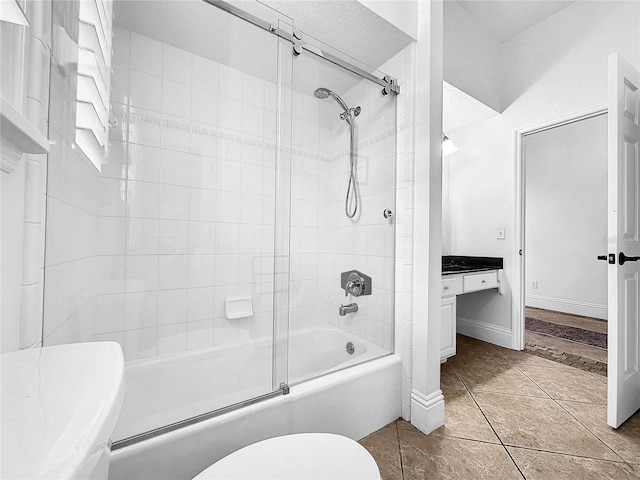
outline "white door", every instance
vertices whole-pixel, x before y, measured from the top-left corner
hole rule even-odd
[[[609,264],[608,301],[608,424],[615,429],[640,408],[640,205],[640,174],[639,151],[640,129],[640,73],[617,53],[609,56],[609,99],[608,136],[609,148],[608,223],[609,253],[615,253],[615,263]],[[634,258],[625,261],[625,256]]]

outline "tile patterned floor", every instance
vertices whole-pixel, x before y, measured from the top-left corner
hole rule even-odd
[[[401,418],[359,441],[378,461],[383,480],[446,479],[527,479],[572,480],[576,479],[611,480],[640,479],[640,411],[616,431],[606,425],[606,377],[558,363],[524,352],[517,352],[458,335],[458,354],[441,366],[441,387],[445,397],[445,425],[427,437]]]

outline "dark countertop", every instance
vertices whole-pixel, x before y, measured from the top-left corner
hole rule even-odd
[[[447,275],[461,273],[466,273],[484,271],[494,270],[503,268],[503,258],[499,257],[462,256],[442,256],[442,275]]]

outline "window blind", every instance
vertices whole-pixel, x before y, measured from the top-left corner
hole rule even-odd
[[[108,143],[110,78],[113,7],[112,0],[81,0],[79,12],[80,20],[79,30],[78,79],[76,122],[76,144],[100,172],[106,158]]]

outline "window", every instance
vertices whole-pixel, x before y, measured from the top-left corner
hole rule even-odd
[[[76,144],[100,172],[107,154],[108,142],[110,77],[112,29],[112,0],[81,0],[80,5],[79,49],[78,58],[78,80],[76,126]]]

